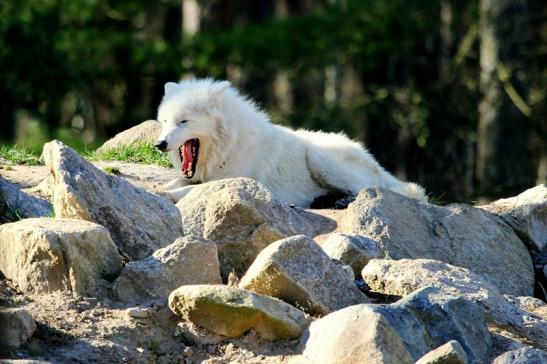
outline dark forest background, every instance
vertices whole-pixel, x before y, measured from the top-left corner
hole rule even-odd
[[[512,195],[547,179],[547,3],[543,0],[437,0],[205,0],[119,1],[97,0],[4,0],[0,2],[0,138],[3,144],[23,144],[39,151],[45,141],[56,137],[79,149],[96,146],[119,131],[154,117],[165,82],[193,76],[227,79],[263,105],[277,123],[303,128],[344,131],[365,144],[383,165],[399,177],[421,183],[437,199],[445,201],[466,201]]]

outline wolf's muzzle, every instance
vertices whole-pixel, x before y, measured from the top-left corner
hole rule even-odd
[[[167,147],[167,142],[164,140],[157,142],[154,145],[157,149],[161,151],[165,151]]]

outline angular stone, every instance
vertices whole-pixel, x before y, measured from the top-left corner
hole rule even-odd
[[[18,186],[0,177],[0,223],[17,221],[24,218],[41,217],[51,216],[53,213],[53,206],[47,201],[42,199],[28,194],[20,190]]]
[[[179,213],[175,206],[165,199],[135,187],[123,179],[113,175],[106,175],[71,149],[58,141],[53,141],[44,145],[42,156],[49,171],[48,182],[53,195],[53,203],[56,216],[62,218],[74,218],[96,222],[106,227],[110,232],[114,241],[123,254],[132,260],[145,258],[156,250],[169,244],[182,235],[182,227]]]
[[[458,341],[452,340],[447,343],[428,353],[418,360],[415,364],[467,364],[468,362],[467,355],[464,350],[461,346]]]
[[[222,278],[225,282],[232,269],[238,276],[242,276],[261,250],[276,240],[295,235],[302,234],[312,237],[318,234],[333,230],[336,226],[333,220],[296,208],[292,208],[287,204],[275,199],[270,191],[261,184],[249,178],[234,178],[205,183],[194,187],[191,192],[179,201],[177,205],[181,213],[185,233],[204,237],[215,242],[218,247]]]
[[[177,240],[166,247],[158,250],[151,256],[143,260],[130,262],[125,266],[120,275],[114,284],[113,290],[118,299],[128,302],[141,302],[154,298],[167,299],[171,291],[183,285],[198,284],[220,284],[221,282],[216,244],[208,240],[198,237],[190,237],[186,236]]]
[[[312,315],[323,315],[351,305],[368,302],[367,298],[353,283],[347,276],[342,267],[331,260],[316,242],[306,236],[300,235],[284,239],[271,244],[260,253],[239,283],[239,287],[262,294],[278,298],[295,306]]]
[[[270,340],[282,340],[298,338],[307,326],[309,321],[305,314],[299,310],[283,302],[276,299],[240,289],[221,285],[187,285],[179,288],[171,293],[169,297],[169,306],[174,313],[189,321],[214,333],[230,337],[238,337],[253,329],[264,338]]]
[[[405,296],[424,287],[436,287],[446,294],[462,297],[479,304],[489,322],[496,326],[533,342],[540,347],[547,348],[547,322],[540,317],[530,312],[523,310],[512,304],[500,293],[496,287],[477,274],[465,268],[457,267],[438,261],[422,259],[410,260],[406,259],[398,260],[386,260],[374,259],[369,262],[362,271],[362,275],[371,290],[387,294]]]
[[[37,327],[35,320],[25,309],[19,308],[0,308],[0,347],[4,347],[17,348],[26,343],[28,340],[34,333]]]
[[[360,276],[361,271],[368,261],[375,258],[379,258],[380,254],[380,250],[377,243],[373,240],[362,236],[337,233],[333,233],[328,238],[321,246],[328,256],[341,261],[351,267],[356,277]]]
[[[112,138],[105,142],[102,146],[97,149],[98,152],[104,152],[108,150],[116,149],[128,146],[135,143],[141,143],[143,142],[152,144],[158,137],[161,131],[161,123],[155,120],[148,120],[117,134]]]
[[[480,207],[499,216],[512,227],[523,240],[528,243],[531,248],[538,251],[543,251],[547,246],[547,184],[542,184],[527,190],[517,196],[505,199],[501,199]]]
[[[519,349],[507,352],[499,356],[494,359],[493,364],[543,364],[547,363],[547,352],[536,348],[528,347],[524,347]]]
[[[91,295],[97,292],[101,279],[111,280],[118,274],[121,268],[121,257],[107,230],[103,227],[94,223],[80,220],[68,219],[34,218],[6,224],[0,226],[0,271],[8,278],[15,282],[22,291],[36,293],[44,293],[61,290],[70,290],[76,295]]]
[[[355,305],[332,313],[314,322],[302,337],[305,344],[304,355],[316,363],[366,363],[370,362],[387,363],[413,363],[427,353],[453,339],[461,343],[471,363],[483,363],[487,361],[491,353],[492,342],[481,310],[475,303],[458,297],[447,295],[434,288],[425,288],[391,305]]]
[[[468,205],[458,204],[442,207],[420,202],[381,188],[368,188],[360,192],[355,202],[348,207],[345,231],[370,238],[378,242],[384,258],[395,259],[416,259],[421,258],[432,259],[469,269],[480,275],[496,286],[501,292],[518,296],[532,296],[534,284],[534,274],[531,259],[527,249],[510,227],[498,217],[483,210]]]
[[[332,313],[312,323],[302,339],[305,344],[303,354],[313,364],[327,363],[332,364],[386,363],[415,363],[395,329],[382,314],[375,312],[366,305],[355,305]]]

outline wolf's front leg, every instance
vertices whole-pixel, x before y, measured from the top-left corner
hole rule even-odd
[[[164,192],[165,196],[171,200],[176,203],[181,199],[187,195],[195,186],[193,185],[190,185],[186,186],[173,189],[167,190]]]
[[[186,186],[187,184],[182,177],[178,177],[164,184],[162,187],[163,190],[170,190]]]

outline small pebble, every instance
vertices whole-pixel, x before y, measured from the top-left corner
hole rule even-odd
[[[194,353],[194,351],[192,347],[186,347],[184,350],[184,355],[187,357],[192,356]]]
[[[147,310],[145,310],[137,308],[130,308],[126,310],[126,314],[130,317],[141,319],[145,319],[148,318],[149,315]]]

